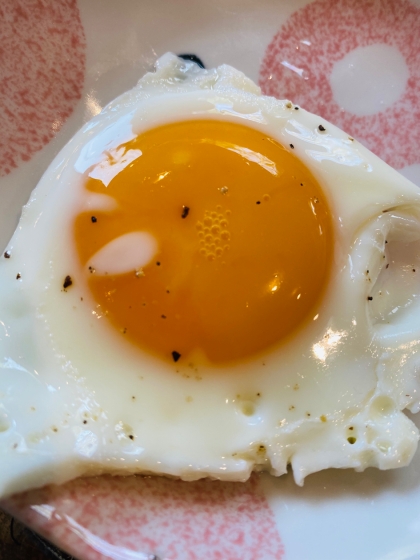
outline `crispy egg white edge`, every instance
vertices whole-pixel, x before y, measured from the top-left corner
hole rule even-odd
[[[380,275],[386,234],[395,216],[420,221],[420,195],[416,187],[339,129],[289,102],[261,96],[259,88],[241,73],[227,66],[205,71],[168,53],[158,61],[156,72],[147,74],[134,89],[120,96],[81,129],[53,161],[23,211],[21,221],[7,248],[12,258],[0,260],[1,312],[0,340],[1,356],[0,410],[4,428],[0,435],[2,470],[0,496],[53,482],[59,483],[83,474],[146,472],[168,474],[188,480],[207,476],[227,480],[246,480],[253,469],[265,469],[280,476],[291,462],[296,482],[301,485],[306,474],[330,467],[363,469],[371,465],[384,469],[406,465],[414,455],[418,439],[417,427],[400,411],[405,408],[418,411],[420,388],[416,373],[419,363],[416,338],[420,329],[408,316],[386,334],[372,324],[366,301],[369,290],[364,273],[368,262],[373,277]],[[139,352],[122,340],[115,340],[114,331],[92,316],[94,305],[81,284],[62,292],[62,279],[77,266],[75,253],[67,246],[72,210],[113,202],[87,199],[80,185],[74,185],[74,167],[83,173],[100,158],[104,148],[115,147],[152,126],[186,118],[223,118],[262,130],[286,146],[293,142],[294,152],[311,170],[325,190],[336,228],[334,264],[328,291],[319,308],[319,317],[284,347],[268,355],[262,379],[255,380],[255,362],[241,366],[241,374],[216,379],[205,370],[200,381],[179,377],[148,355],[141,356],[145,374],[140,382],[137,375]],[[118,367],[105,351],[107,346],[125,354],[125,364],[119,364],[130,385],[117,381],[121,394],[111,391],[113,400],[121,402],[135,390],[157,396],[153,381],[159,378],[159,402],[142,402],[143,413],[127,411],[127,423],[120,418],[127,402],[115,415],[104,391],[115,375],[108,363]],[[263,399],[276,388],[291,403],[294,397],[292,386],[298,370],[308,385],[301,395],[302,410],[295,420],[281,410],[276,418],[276,404]],[[212,422],[211,410],[218,410],[228,395],[230,400],[220,413],[221,423]],[[257,408],[253,416],[241,415],[241,406],[249,403]],[[99,373],[99,389],[89,380],[89,367]],[[336,346],[324,347],[325,333],[334,333]],[[350,446],[347,440],[349,424],[357,435],[357,442]],[[316,343],[324,352],[324,362],[313,356]],[[204,431],[195,427],[195,414],[206,421]],[[192,413],[184,397],[191,394],[196,400]],[[88,337],[78,329],[81,321],[88,326]],[[246,396],[245,403],[234,402],[239,391]],[[357,359],[344,355],[344,347],[355,353]],[[196,393],[199,385],[204,386],[205,398]],[[80,294],[89,304],[80,310]],[[302,412],[312,407],[316,409],[309,417]],[[187,421],[179,433],[176,422]],[[257,389],[262,395],[262,405],[255,396]],[[94,360],[89,354],[89,346],[95,348]],[[129,439],[131,432],[137,432],[134,442]],[[325,133],[318,130],[319,124],[325,125]],[[342,387],[343,374],[349,386]],[[308,350],[301,350],[303,339]]]

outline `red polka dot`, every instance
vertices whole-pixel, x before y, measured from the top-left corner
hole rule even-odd
[[[108,558],[128,558],[132,552],[154,554],[161,560],[257,560],[282,560],[284,552],[273,514],[258,484],[258,477],[254,476],[246,483],[228,483],[206,480],[186,482],[159,477],[113,477],[104,476],[96,478],[81,478],[60,486],[53,486],[21,494],[3,504],[8,510],[45,536],[82,560],[98,560]]]
[[[400,168],[420,161],[420,9],[407,0],[372,0],[364,2],[357,0],[316,0],[293,14],[268,46],[260,71],[260,84],[264,93],[281,98],[288,98],[314,113],[321,115],[364,143],[370,149],[394,167]],[[329,80],[334,64],[355,48],[374,44],[386,44],[397,48],[405,59],[409,72],[409,79],[404,93],[392,106],[382,112],[367,116],[356,116],[342,109],[335,101]],[[283,61],[295,66],[295,71],[285,66]]]
[[[0,176],[6,175],[22,161],[27,161],[39,150],[52,139],[72,112],[81,95],[84,80],[85,58],[85,39],[76,0],[56,0],[52,1],[34,0],[14,0],[9,2],[2,2],[0,8],[0,107],[1,123],[0,146]]]

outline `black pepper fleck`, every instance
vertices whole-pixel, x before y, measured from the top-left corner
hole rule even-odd
[[[372,301],[373,299],[373,297],[372,296],[368,296],[367,299],[368,301]]]
[[[16,279],[20,279],[21,278],[21,274],[19,272],[16,276]]]
[[[326,130],[324,126],[322,124],[318,126],[318,129],[322,132]]]
[[[10,257],[11,256],[9,251],[5,251],[4,254],[4,258],[9,259]]]
[[[179,352],[175,351],[174,352],[173,350],[172,355],[174,362],[178,362],[179,358],[180,360],[181,354]]]
[[[299,110],[299,107],[295,106],[294,108],[295,110]]]
[[[183,206],[183,210],[181,216],[184,219],[188,216],[190,209],[188,206]]]
[[[257,201],[256,204],[259,205],[262,203],[259,201]]]
[[[134,436],[130,434],[129,436],[128,436],[130,440],[134,440]]]
[[[387,269],[389,266],[389,262],[386,266]]]
[[[83,420],[83,424],[87,424],[87,420]]]
[[[162,265],[161,264],[160,261],[157,261],[156,264],[158,266]]]
[[[161,318],[166,319],[166,316],[165,315],[161,315]]]
[[[65,278],[63,285],[64,290],[65,289],[69,287],[73,284],[73,282],[69,274]]]
[[[96,223],[97,222],[97,218],[94,216],[92,216],[91,219],[92,223]]]
[[[294,145],[292,144],[290,144],[290,148],[293,149],[294,149]]]

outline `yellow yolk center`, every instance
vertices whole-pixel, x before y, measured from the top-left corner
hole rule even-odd
[[[106,155],[100,167],[108,171],[108,180],[91,170],[85,186],[88,191],[109,195],[117,201],[116,210],[81,212],[75,220],[75,237],[77,249],[91,292],[110,322],[126,337],[144,350],[171,361],[224,363],[250,358],[278,344],[305,322],[312,318],[327,281],[332,251],[332,227],[328,206],[321,188],[304,164],[290,151],[260,131],[231,122],[194,120],[166,125],[148,131]],[[154,256],[145,264],[117,273],[87,269],[93,255],[113,241],[132,232],[142,232],[155,242]]]

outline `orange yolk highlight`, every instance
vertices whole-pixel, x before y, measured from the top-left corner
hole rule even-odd
[[[91,293],[114,327],[140,348],[166,360],[222,365],[229,362],[249,359],[277,345],[312,318],[326,286],[332,254],[332,225],[329,209],[322,189],[305,165],[289,150],[262,132],[231,122],[194,120],[165,125],[148,131],[108,154],[100,165],[111,172],[111,180],[102,182],[91,170],[86,182],[86,191],[110,195],[118,204],[113,211],[82,212],[76,218],[74,228],[76,247]],[[117,274],[89,271],[87,264],[95,253],[116,239],[131,232],[146,232],[156,240],[156,253],[147,265]]]

